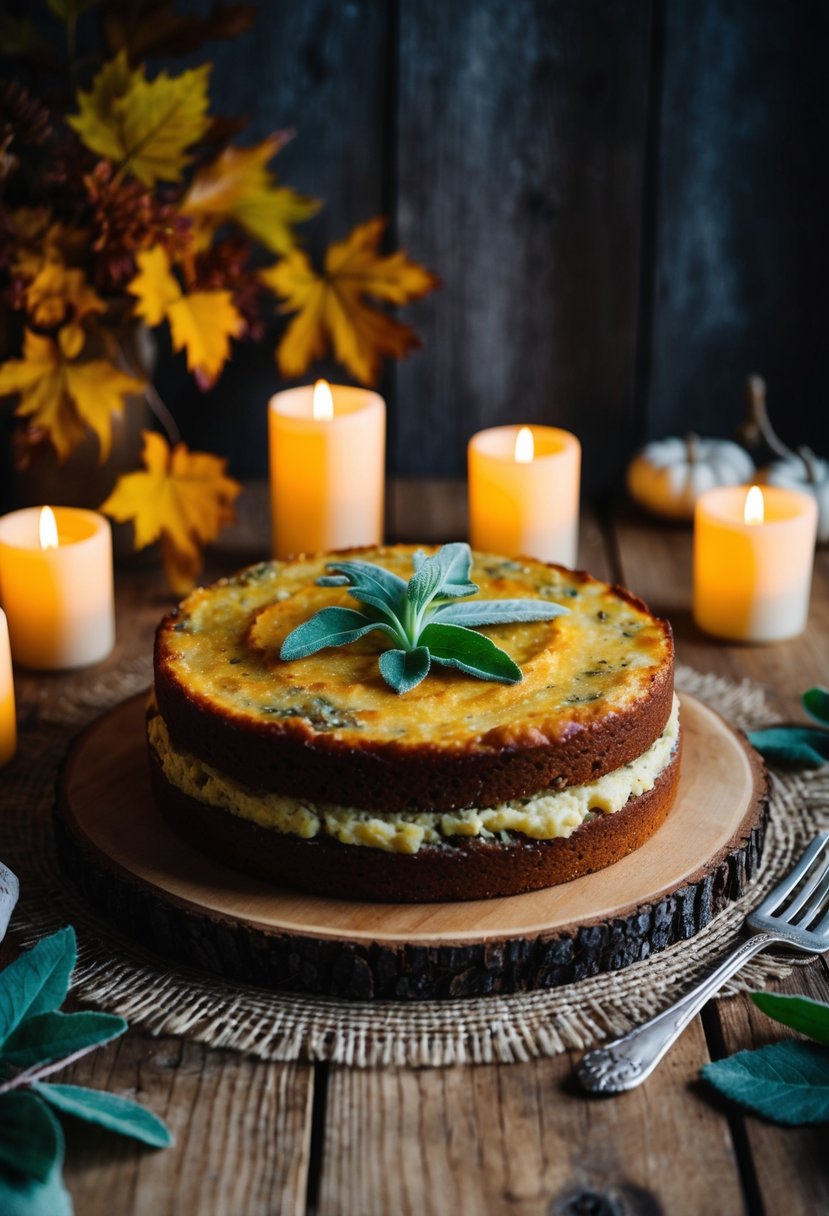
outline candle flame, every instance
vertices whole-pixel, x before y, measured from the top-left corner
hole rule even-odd
[[[755,485],[748,490],[745,501],[744,508],[744,522],[748,525],[755,525],[764,523],[764,500],[762,492],[759,486]]]
[[[41,509],[39,524],[39,534],[40,546],[42,550],[53,548],[57,548],[59,543],[56,519],[53,511],[50,506],[46,506]]]
[[[330,387],[326,380],[320,379],[315,383],[312,400],[312,417],[316,420],[331,420],[334,416],[334,410],[333,399]]]
[[[529,427],[523,426],[518,432],[515,442],[514,458],[517,463],[532,463],[534,456],[534,439],[533,434]]]

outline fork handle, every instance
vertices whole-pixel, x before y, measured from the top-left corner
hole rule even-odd
[[[781,938],[768,933],[758,933],[739,945],[705,978],[681,999],[648,1021],[609,1044],[586,1053],[578,1065],[577,1074],[583,1087],[592,1092],[609,1094],[622,1092],[636,1087],[646,1079],[693,1018],[726,981],[752,957]]]

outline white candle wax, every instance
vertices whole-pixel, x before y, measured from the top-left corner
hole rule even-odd
[[[0,598],[7,617],[14,660],[30,668],[55,670],[87,666],[108,656],[114,644],[114,602],[111,527],[100,513],[58,506],[54,510],[58,544],[43,548],[40,538],[41,508],[21,509],[0,519]]]
[[[482,431],[473,436],[468,445],[468,483],[470,537],[473,548],[511,556],[525,555],[571,567],[576,565],[578,540],[580,467],[581,449],[578,439],[567,431],[547,426],[503,426]]]
[[[695,507],[693,612],[696,623],[706,633],[732,641],[773,642],[795,637],[803,630],[807,621],[817,522],[817,507],[812,495],[771,486],[752,491],[752,500],[747,499],[750,487],[718,487],[701,496]],[[752,501],[763,516],[751,516]]]
[[[380,395],[360,388],[330,385],[330,395],[315,415],[311,385],[279,392],[269,401],[270,480],[274,555],[281,560],[298,554],[382,543],[383,528],[385,459],[385,403]]]
[[[9,636],[5,614],[0,609],[0,767],[9,762],[15,753],[17,743],[15,702]]]

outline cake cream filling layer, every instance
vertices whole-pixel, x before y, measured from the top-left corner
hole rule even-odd
[[[163,719],[157,714],[148,720],[149,741],[159,759],[166,779],[187,796],[232,813],[264,828],[308,840],[325,835],[346,844],[414,855],[422,846],[447,844],[451,838],[470,837],[491,840],[506,839],[514,832],[539,841],[569,837],[586,819],[616,813],[633,797],[649,792],[676,753],[679,737],[679,704],[675,695],[671,715],[660,737],[636,760],[592,782],[559,790],[547,789],[527,798],[515,799],[490,808],[460,810],[449,813],[412,812],[387,814],[341,806],[315,803],[298,798],[254,791],[193,756],[174,747]]]

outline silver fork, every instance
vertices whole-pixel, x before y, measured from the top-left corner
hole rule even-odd
[[[812,841],[796,865],[747,918],[744,926],[752,936],[732,951],[715,970],[679,1001],[647,1022],[607,1045],[586,1053],[578,1066],[577,1075],[583,1087],[591,1092],[616,1093],[634,1088],[646,1079],[686,1027],[704,1005],[739,968],[757,953],[777,943],[792,950],[818,954],[829,950],[829,832],[821,832]]]

